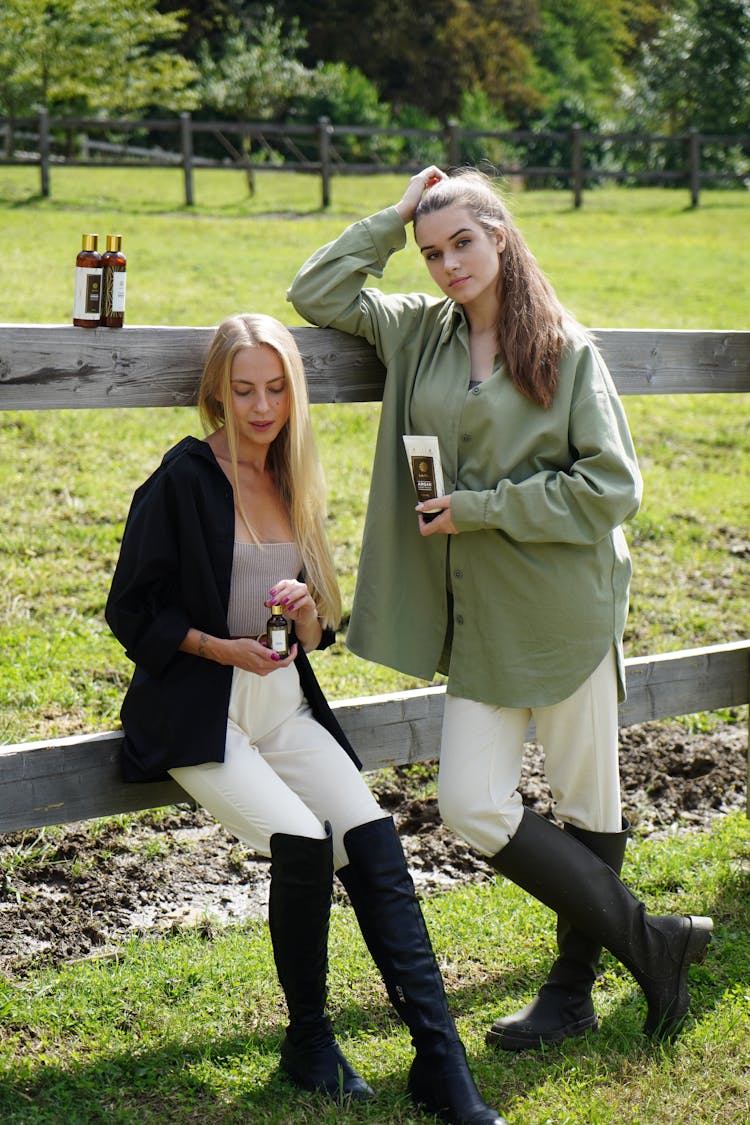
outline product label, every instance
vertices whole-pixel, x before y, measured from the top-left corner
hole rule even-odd
[[[123,271],[115,271],[112,276],[112,312],[116,314],[123,313],[125,309],[126,287],[126,273]]]
[[[99,321],[101,312],[102,284],[102,268],[76,267],[74,306],[74,319]]]
[[[438,440],[435,435],[404,435],[403,440],[416,493],[419,503],[444,496],[444,484]]]
[[[103,286],[102,313],[105,318],[123,314],[125,309],[126,279],[126,274],[123,269],[117,270],[105,266],[103,272]]]
[[[272,626],[268,631],[268,638],[272,651],[282,655],[286,655],[288,648],[288,637],[286,628],[282,626]]]
[[[431,456],[413,456],[411,459],[412,473],[418,498],[420,502],[435,498],[438,494],[435,476],[434,461]]]

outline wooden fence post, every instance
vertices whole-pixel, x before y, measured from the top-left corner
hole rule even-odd
[[[39,143],[41,190],[42,197],[48,198],[50,194],[50,153],[49,130],[49,118],[47,108],[39,110]]]
[[[580,125],[574,124],[571,131],[572,151],[571,159],[572,161],[571,172],[574,196],[574,208],[580,208],[582,204],[583,188],[582,130]]]
[[[330,118],[323,116],[318,119],[318,137],[319,159],[321,171],[321,185],[322,195],[321,204],[323,208],[328,208],[330,201],[330,186],[331,170],[330,147],[330,137],[333,131]]]
[[[450,168],[455,168],[459,166],[461,159],[460,127],[458,122],[454,119],[448,119],[446,126],[447,156],[447,166]]]
[[[694,209],[699,205],[700,183],[701,175],[700,171],[701,143],[699,134],[695,128],[689,129],[688,144],[689,180],[691,199],[691,205]]]
[[[185,200],[186,206],[192,206],[194,202],[193,183],[193,150],[191,113],[184,111],[180,113],[181,127],[181,138],[182,160],[184,172],[185,194]]]

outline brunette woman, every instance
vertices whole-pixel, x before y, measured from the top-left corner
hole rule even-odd
[[[557,912],[559,955],[537,998],[520,1012],[497,1020],[488,1031],[489,1042],[509,1050],[535,1047],[597,1027],[591,995],[602,945],[631,970],[647,997],[646,1033],[668,1038],[678,1030],[688,1010],[687,970],[705,955],[711,932],[710,918],[652,916],[619,879],[628,833],[620,808],[617,707],[625,688],[622,645],[631,568],[621,524],[637,512],[642,484],[625,415],[607,368],[590,337],[563,308],[491,182],[473,169],[450,177],[433,165],[412,178],[396,204],[355,224],[304,263],[288,296],[305,319],[366,338],[388,369],[348,645],[358,654],[430,681],[437,670],[448,676],[439,775],[441,816],[497,869]],[[366,285],[368,275],[381,277],[391,254],[404,248],[409,223],[428,271],[442,296],[415,293],[388,295]],[[518,790],[524,735],[533,716],[560,826],[524,807]],[[414,487],[402,443],[403,434],[437,437],[446,495],[415,507]]]

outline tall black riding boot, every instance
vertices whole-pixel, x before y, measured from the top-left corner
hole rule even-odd
[[[349,864],[337,872],[348,893],[366,943],[384,981],[391,1002],[410,1030],[416,1053],[408,1079],[408,1090],[414,1102],[454,1125],[507,1125],[502,1117],[482,1100],[470,1072],[464,1049],[448,1007],[441,975],[393,821],[389,816],[349,830],[344,838]]]
[[[551,908],[592,941],[610,950],[632,973],[645,994],[648,1005],[645,1033],[665,1040],[677,1033],[689,1010],[688,971],[691,964],[703,962],[711,936],[712,920],[703,916],[651,916],[608,865],[573,837],[526,808],[518,830],[506,846],[489,861],[496,869]]]
[[[290,1019],[281,1049],[281,1068],[302,1089],[321,1091],[336,1099],[368,1100],[374,1093],[348,1063],[335,1040],[329,1019],[325,1014],[328,934],[333,875],[331,828],[327,824],[327,837],[320,840],[277,833],[271,836],[271,879],[269,897],[269,926],[278,976],[286,998]]]
[[[598,1025],[591,995],[602,947],[575,928],[565,917],[559,916],[557,922],[557,938],[559,954],[537,996],[520,1011],[495,1021],[487,1033],[487,1043],[506,1050],[528,1050],[584,1034],[588,1030],[596,1030]],[[604,862],[619,876],[624,858],[630,826],[624,819],[622,830],[616,833],[597,833],[567,824],[563,827]]]

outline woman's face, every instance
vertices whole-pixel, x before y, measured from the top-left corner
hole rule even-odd
[[[453,205],[421,216],[416,227],[416,240],[433,280],[445,294],[466,307],[481,299],[496,300],[497,282],[500,270],[500,254],[505,246],[505,231],[488,234],[463,206]]]
[[[234,355],[230,373],[231,399],[230,407],[236,430],[239,447],[261,446],[268,449],[289,419],[290,409],[290,394],[285,371],[278,353],[266,344],[242,349]]]

